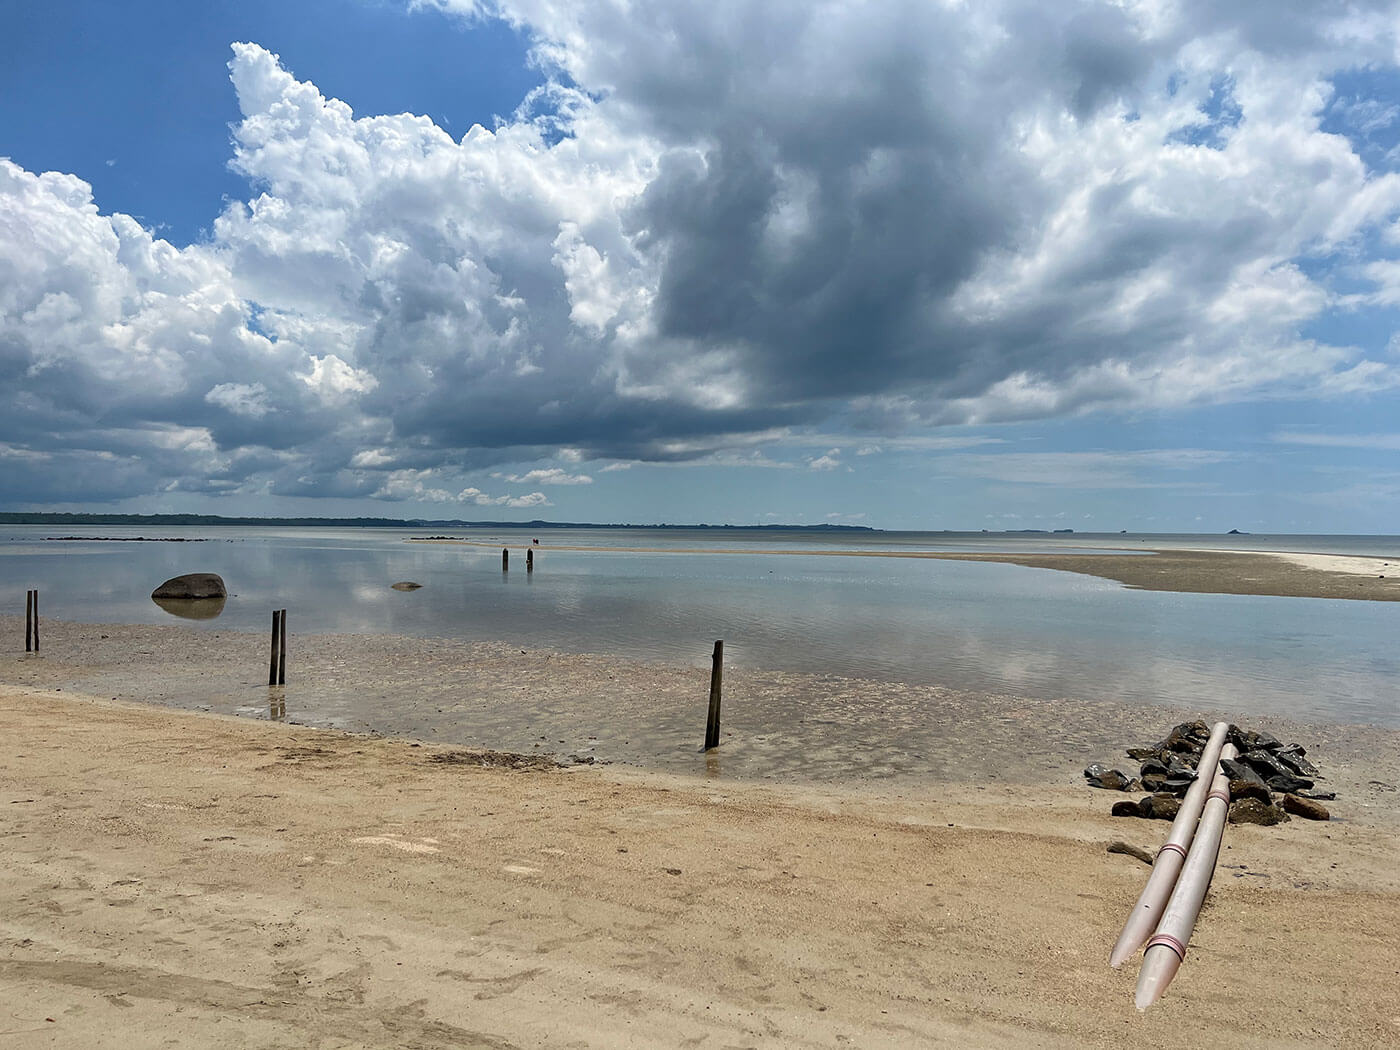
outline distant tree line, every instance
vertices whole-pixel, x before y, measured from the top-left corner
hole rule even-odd
[[[369,517],[338,518],[326,517],[264,517],[191,514],[132,514],[65,512],[0,512],[0,524],[19,525],[132,525],[155,526],[254,526],[399,528],[512,528],[541,530],[555,528],[593,528],[687,530],[708,529],[743,531],[766,531],[871,532],[880,531],[868,526],[830,524],[804,525],[734,525],[682,524],[636,525],[623,523],[554,522],[539,520],[521,521],[475,521],[428,519],[400,519]]]

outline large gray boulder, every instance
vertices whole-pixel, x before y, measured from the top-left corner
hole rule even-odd
[[[227,591],[223,580],[219,575],[211,573],[192,573],[179,576],[166,581],[153,591],[151,597],[156,600],[167,599],[191,600],[196,599],[223,599],[227,597]]]

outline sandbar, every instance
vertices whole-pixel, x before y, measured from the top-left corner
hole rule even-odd
[[[1129,552],[1064,553],[958,552],[903,550],[806,549],[746,547],[717,548],[561,546],[539,545],[534,550],[606,553],[705,554],[781,556],[866,557],[989,562],[1078,573],[1121,582],[1132,589],[1177,592],[1386,601],[1400,601],[1400,554],[1395,558],[1329,555],[1312,553],[1146,548]],[[417,543],[441,543],[490,548],[500,545],[483,541],[433,538],[408,540]]]

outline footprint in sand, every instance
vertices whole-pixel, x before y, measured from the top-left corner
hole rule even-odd
[[[388,833],[381,835],[360,837],[352,839],[352,843],[361,844],[386,845],[410,853],[428,854],[440,852],[435,839],[424,839],[416,841],[407,840],[393,833]]]

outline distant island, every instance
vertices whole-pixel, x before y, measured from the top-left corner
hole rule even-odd
[[[296,517],[231,517],[195,514],[116,514],[57,512],[0,512],[0,525],[114,525],[252,527],[263,526],[292,527],[435,528],[481,528],[541,530],[579,528],[607,529],[848,532],[871,533],[885,531],[868,526],[823,523],[811,525],[771,524],[758,525],[650,524],[529,521],[474,521],[431,519]]]

